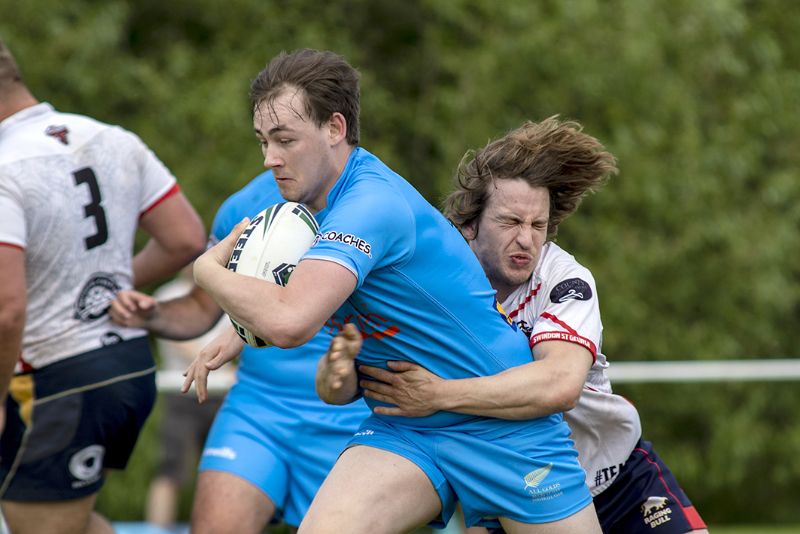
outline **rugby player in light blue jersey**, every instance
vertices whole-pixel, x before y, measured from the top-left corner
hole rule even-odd
[[[480,265],[457,230],[407,182],[358,145],[359,88],[357,72],[339,56],[330,52],[302,50],[276,56],[251,84],[255,131],[284,199],[304,203],[318,215],[321,225],[319,239],[298,265],[285,287],[230,272],[224,266],[247,220],[195,262],[195,280],[228,312],[248,329],[278,346],[291,347],[304,343],[322,329],[334,334],[346,323],[356,323],[365,337],[359,362],[384,367],[387,360],[406,360],[423,366],[448,379],[490,375],[531,360],[526,338],[511,325],[494,300],[494,293]],[[300,527],[300,532],[402,533],[429,522],[448,522],[457,498],[462,504],[467,525],[501,523],[509,532],[600,533],[598,522],[576,453],[561,414],[525,421],[510,421],[444,412],[424,417],[400,419],[371,415],[363,424],[322,485]],[[342,384],[317,384],[324,400],[345,404],[359,395],[355,374]],[[208,366],[199,359],[190,369],[188,380],[206,380]],[[236,335],[229,335],[231,346],[242,346]]]
[[[361,402],[350,404],[344,409],[323,403],[314,392],[314,377],[319,357],[328,347],[331,337],[324,331],[300,347],[289,349],[244,347],[239,362],[237,381],[228,394],[211,428],[201,459],[192,515],[192,533],[260,533],[271,519],[280,519],[292,526],[299,525],[314,495],[338,456],[370,410]],[[124,324],[137,324],[162,337],[185,339],[200,335],[214,325],[223,312],[200,287],[195,286],[189,296],[160,303],[141,293],[123,292],[115,303],[111,315]],[[283,201],[271,171],[265,171],[222,204],[213,222],[209,241],[212,245],[228,234],[243,217],[255,215],[265,207]],[[198,395],[203,401],[207,394],[206,389],[198,389]]]

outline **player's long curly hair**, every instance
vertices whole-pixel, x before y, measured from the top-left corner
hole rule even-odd
[[[559,224],[576,211],[583,197],[603,185],[611,175],[617,172],[616,160],[597,139],[582,132],[582,125],[573,121],[561,121],[554,116],[537,123],[528,121],[518,128],[478,150],[467,152],[456,171],[456,189],[445,198],[443,205],[443,213],[460,229],[475,223],[475,228],[496,180],[507,179],[523,179],[532,186],[547,187],[550,193],[550,209],[547,239],[553,239],[557,234]]]

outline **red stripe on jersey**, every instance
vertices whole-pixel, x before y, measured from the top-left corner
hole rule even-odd
[[[596,358],[596,346],[592,341],[576,334],[565,332],[553,331],[539,333],[531,337],[530,342],[530,347],[532,348],[537,344],[541,342],[555,340],[560,341],[564,341],[580,345],[589,350],[592,356],[594,365]]]
[[[658,473],[658,478],[676,505],[683,513],[692,529],[705,529],[707,526],[702,519],[694,507],[695,506],[684,507],[676,496],[663,476],[662,470],[658,463],[649,457],[649,453],[645,450],[641,448],[636,448],[635,451],[644,455],[646,461],[655,467]]]
[[[23,251],[25,250],[25,248],[19,245],[11,243],[1,242],[0,241],[0,246],[6,246],[4,247],[14,248]]]
[[[530,293],[521,304],[519,304],[517,308],[507,315],[511,320],[518,315],[538,292],[541,287],[541,281]]]
[[[148,207],[139,215],[140,220],[143,217],[157,206],[168,198],[180,192],[180,188],[177,183],[161,197]]]
[[[555,316],[547,312],[541,313],[541,317],[548,319],[566,329],[569,333],[575,335],[579,334],[567,324],[559,319]]]

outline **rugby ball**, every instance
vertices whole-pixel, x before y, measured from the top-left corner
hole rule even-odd
[[[235,273],[268,281],[282,286],[286,285],[299,260],[313,244],[319,230],[319,226],[313,215],[304,205],[293,202],[283,202],[271,206],[256,215],[240,236],[233,250],[227,265],[228,269]],[[257,336],[231,317],[230,319],[239,336],[249,345],[261,348],[271,346],[267,341]]]

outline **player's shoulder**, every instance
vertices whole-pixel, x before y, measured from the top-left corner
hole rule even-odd
[[[0,136],[0,164],[7,164],[37,158],[70,153],[90,142],[102,134],[109,133],[113,143],[117,146],[132,139],[138,139],[132,134],[121,128],[84,115],[60,112],[47,103],[40,103],[17,113],[2,123],[2,127],[4,135]]]
[[[554,243],[549,241],[543,249],[536,275],[542,282],[543,294],[554,303],[565,301],[575,295],[580,295],[580,300],[589,300],[596,292],[596,283],[590,270],[577,261],[575,257]]]
[[[538,266],[536,270],[538,277],[544,281],[551,281],[560,279],[567,275],[582,276],[593,280],[590,270],[583,265],[571,254],[553,242],[549,241],[543,247]]]

